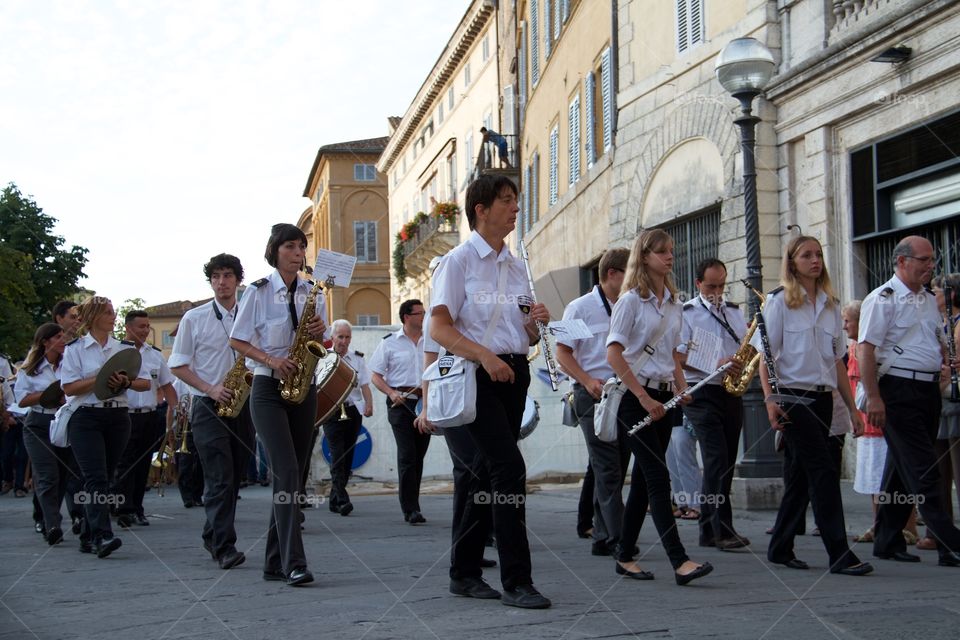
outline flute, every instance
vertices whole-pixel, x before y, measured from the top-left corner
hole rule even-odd
[[[693,393],[701,387],[717,376],[722,374],[734,363],[728,362],[719,367],[712,373],[702,380],[694,385],[687,388],[667,401],[663,403],[664,410],[669,410],[678,405],[684,397]],[[628,435],[633,435],[638,431],[650,425],[654,421],[651,415],[647,415],[641,422],[634,426],[628,431]]]
[[[948,355],[951,365],[951,393],[949,399],[950,402],[960,402],[960,381],[957,370],[952,364],[956,357],[956,347],[954,333],[954,314],[952,296],[952,288],[945,283],[943,288],[948,331],[947,339]]]
[[[553,358],[552,350],[548,338],[548,333],[547,326],[542,322],[537,319],[536,323],[542,345],[542,348],[546,364],[552,390],[557,391],[559,387],[559,373],[557,365]],[[524,242],[520,240],[519,249],[526,271],[533,304],[537,302],[532,272],[529,261],[529,256]]]

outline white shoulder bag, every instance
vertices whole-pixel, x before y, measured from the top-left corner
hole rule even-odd
[[[894,345],[889,355],[882,364],[877,367],[877,378],[878,380],[889,371],[898,358],[903,353],[903,349],[898,345]],[[858,410],[862,412],[867,412],[867,396],[865,386],[861,379],[857,384],[855,392],[855,405]],[[919,322],[912,324],[910,328],[900,341],[902,343],[906,343],[920,326]]]
[[[52,445],[60,447],[65,447],[69,446],[68,431],[68,425],[71,418],[79,406],[72,400],[58,408],[49,426],[49,437]]]

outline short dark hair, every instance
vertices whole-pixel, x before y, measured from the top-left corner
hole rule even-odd
[[[55,321],[58,318],[66,316],[70,309],[77,306],[77,303],[69,300],[62,300],[57,302],[52,309],[52,314]]]
[[[481,175],[468,186],[466,194],[466,213],[470,231],[474,230],[476,225],[476,206],[490,207],[504,189],[510,189],[514,195],[518,195],[517,185],[509,178],[501,175]]]
[[[722,261],[717,258],[706,258],[697,265],[695,272],[695,276],[696,280],[701,281],[704,279],[706,270],[715,267],[721,267],[726,274],[727,270],[726,265]]]
[[[238,282],[243,282],[244,272],[240,260],[236,257],[229,254],[221,253],[211,258],[204,266],[204,275],[209,282],[215,270],[228,269],[232,270]]]
[[[625,272],[629,258],[630,250],[626,248],[614,248],[608,250],[601,256],[598,267],[599,276],[600,282],[605,282],[610,269],[616,269]]]
[[[307,243],[307,239],[303,231],[295,225],[287,223],[279,223],[272,226],[270,238],[267,243],[264,257],[268,264],[273,267],[277,267],[277,258],[279,247],[286,242],[293,240],[300,240],[305,246]]]
[[[399,318],[402,325],[404,319],[407,315],[411,315],[414,307],[418,305],[423,306],[422,302],[417,299],[408,299],[401,303],[399,310]]]
[[[149,318],[149,314],[144,310],[130,310],[125,316],[125,325],[131,324],[135,319],[140,318]]]

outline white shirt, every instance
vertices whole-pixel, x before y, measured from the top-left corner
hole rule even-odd
[[[61,383],[65,385],[77,381],[96,376],[108,359],[121,350],[137,348],[133,343],[126,341],[119,341],[109,335],[103,347],[89,334],[87,334],[66,345],[60,373]],[[92,405],[102,403],[92,390],[77,397],[70,396],[66,399],[80,405]],[[122,407],[127,407],[127,397],[124,392],[109,400]],[[149,372],[144,361],[136,377],[140,379],[149,379]]]
[[[893,367],[929,372],[939,372],[942,360],[941,341],[943,320],[940,315],[934,294],[925,290],[918,293],[912,292],[895,274],[891,279],[867,295],[862,304],[858,339],[860,343],[868,342],[876,347],[876,358],[878,365],[892,357],[894,345],[903,349],[903,353],[896,357]],[[906,335],[915,324],[919,326],[910,336]],[[894,290],[885,294],[887,288]]]
[[[606,341],[610,326],[610,316],[604,303],[604,294],[598,284],[592,291],[570,302],[564,311],[562,320],[582,319],[593,335],[589,338],[576,340],[565,338],[559,338],[555,341],[572,349],[574,358],[580,366],[591,378],[605,380],[615,374],[607,361]]]
[[[423,335],[416,343],[404,333],[403,328],[384,337],[373,354],[369,367],[371,371],[382,376],[387,385],[392,388],[405,387],[420,387],[423,370],[424,352],[424,342]]]
[[[9,360],[4,356],[0,355],[0,378],[2,378],[2,382],[0,382],[0,395],[2,395],[2,401],[5,407],[15,403],[13,388],[14,382],[13,368]]]
[[[202,380],[208,384],[215,385],[221,383],[236,360],[237,355],[230,347],[228,342],[238,308],[237,304],[229,312],[214,300],[209,303],[188,310],[181,319],[168,364],[170,368],[187,366]],[[203,396],[208,395],[189,386],[191,394]]]
[[[14,390],[15,401],[18,405],[27,395],[34,393],[43,391],[54,382],[59,380],[60,367],[55,368],[45,356],[39,363],[35,375],[29,375],[26,370],[22,370],[17,374]]]
[[[623,357],[632,369],[648,344],[654,337],[660,324],[666,322],[668,326],[656,344],[648,345],[655,350],[635,374],[642,384],[645,378],[663,382],[673,382],[675,369],[674,351],[680,344],[681,324],[681,305],[672,299],[669,289],[665,288],[664,302],[658,307],[656,298],[652,293],[643,299],[636,288],[620,296],[612,311],[609,334],[606,341],[606,346],[617,343],[624,347]]]
[[[819,385],[825,385],[831,390],[837,388],[836,361],[842,358],[846,351],[839,305],[835,302],[827,306],[827,296],[822,290],[818,290],[815,303],[805,296],[803,305],[795,310],[787,308],[783,290],[776,290],[767,295],[763,313],[771,352],[776,364],[779,385],[783,388],[809,389]],[[750,343],[762,353],[761,335],[758,328]]]
[[[676,351],[686,353],[694,332],[698,328],[719,338],[721,342],[721,358],[730,357],[736,353],[747,331],[747,324],[737,305],[723,301],[720,306],[711,304],[702,294],[683,305],[681,340],[681,344]],[[706,377],[703,372],[684,369],[684,376],[689,383],[696,383]],[[719,320],[726,322],[737,337],[736,342]],[[722,384],[722,379],[719,375],[707,384]]]
[[[362,387],[371,383],[371,374],[363,356],[359,351],[349,351],[344,355],[340,357],[356,371],[358,376],[357,385],[350,393],[347,398],[347,403],[356,405],[361,414],[365,409],[365,405],[362,393]]]
[[[160,386],[172,384],[174,378],[162,354],[162,350],[145,343],[139,349],[142,360],[142,369],[148,373],[151,386],[149,390],[140,392],[130,389],[126,390],[128,409],[155,409],[157,405],[157,391]]]
[[[229,337],[247,342],[257,347],[269,356],[286,358],[294,339],[295,333],[288,302],[290,294],[278,271],[274,270],[269,277],[257,281],[247,288],[239,303],[239,308]],[[296,315],[298,323],[307,297],[314,283],[298,276],[296,290],[294,296]],[[327,315],[325,297],[321,289],[316,296],[315,315],[325,320]],[[255,368],[256,375],[271,375],[273,371],[261,365]]]

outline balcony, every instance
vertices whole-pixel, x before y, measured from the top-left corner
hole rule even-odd
[[[475,166],[474,175],[470,177],[472,179],[481,175],[503,175],[509,178],[519,186],[519,173],[516,149],[516,135],[501,135],[506,146],[506,162],[500,159],[498,144],[492,140],[481,143]]]
[[[887,0],[832,0],[834,18],[834,22],[831,32],[831,40],[839,34],[848,31],[866,23],[878,14],[885,13],[891,9],[897,8],[898,3]]]
[[[403,243],[404,265],[408,277],[416,278],[427,270],[431,261],[434,257],[444,255],[458,245],[460,241],[456,218],[431,215],[420,222],[412,236]]]

